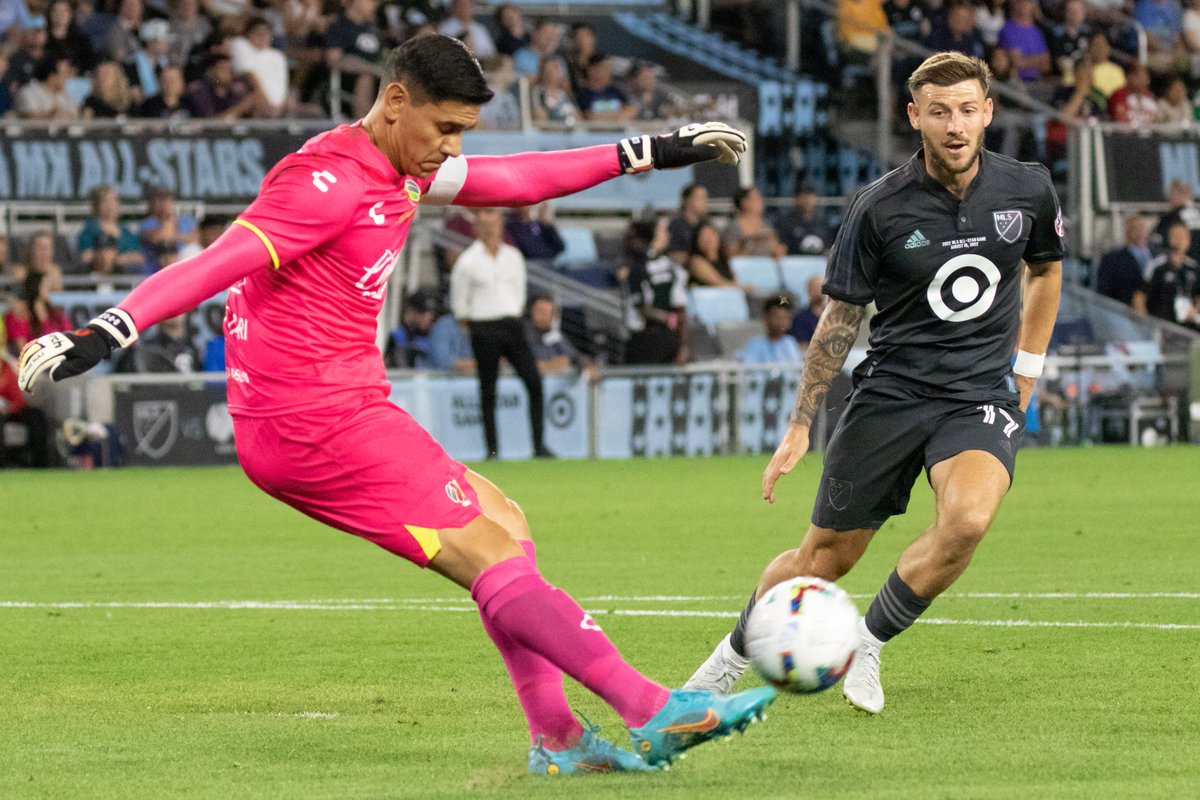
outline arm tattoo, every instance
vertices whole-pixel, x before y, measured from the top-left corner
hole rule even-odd
[[[857,339],[865,311],[864,307],[831,298],[829,305],[823,313],[808,349],[796,406],[791,417],[792,424],[810,426],[820,408],[833,380],[841,371],[852,347]]]

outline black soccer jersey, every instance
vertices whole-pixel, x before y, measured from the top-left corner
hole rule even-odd
[[[1061,213],[1048,171],[1043,165],[1025,163],[981,150],[979,171],[961,200],[926,172],[921,150],[908,163],[857,192],[830,253],[824,289],[828,296],[861,306],[874,300],[879,311],[871,320],[869,356],[855,369],[856,385],[866,381],[877,385],[898,383],[923,392],[985,399],[1004,389],[1019,328],[1021,296],[1021,259],[1032,265],[1061,260],[1064,252]]]

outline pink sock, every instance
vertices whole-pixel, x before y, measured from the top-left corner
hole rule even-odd
[[[540,655],[522,646],[500,630],[487,616],[482,615],[483,627],[501,654],[528,722],[531,742],[536,742],[539,736],[543,737],[543,742],[549,749],[564,749],[577,741],[582,732],[582,728],[572,712],[563,690],[563,672]],[[536,550],[533,541],[524,540],[519,542],[531,563],[536,563]]]
[[[476,578],[471,593],[486,624],[543,657],[607,702],[630,727],[642,726],[666,703],[668,690],[645,677],[630,666],[596,624],[569,595],[547,583],[528,558],[511,558],[490,567]]]

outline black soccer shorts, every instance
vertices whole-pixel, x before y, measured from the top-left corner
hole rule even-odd
[[[1024,432],[1025,414],[1018,409],[1018,398],[992,404],[941,398],[899,398],[856,389],[829,442],[812,518],[813,525],[834,530],[879,529],[890,516],[904,513],[917,476],[934,465],[969,449],[989,452],[1001,461],[1012,479],[1015,468],[1015,455]]]

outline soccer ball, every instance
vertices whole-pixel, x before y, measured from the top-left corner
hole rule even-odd
[[[837,683],[850,667],[859,641],[857,626],[858,611],[848,594],[835,584],[815,577],[797,577],[774,586],[760,598],[751,613],[746,630],[747,654],[762,678],[781,689],[798,693],[812,693],[824,690]]]

